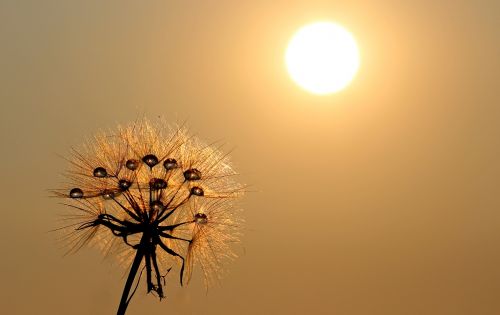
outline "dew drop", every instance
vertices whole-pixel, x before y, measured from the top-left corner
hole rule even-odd
[[[193,169],[189,169],[184,172],[184,176],[186,180],[190,181],[199,180],[201,179],[201,172],[195,168],[191,168]]]
[[[208,220],[206,214],[202,213],[196,213],[194,217],[195,222],[199,224],[206,224]]]
[[[177,160],[173,158],[168,158],[163,162],[163,166],[164,166],[166,170],[171,170],[177,168]]]
[[[139,161],[135,159],[130,159],[126,161],[126,167],[130,170],[136,170],[139,166]]]
[[[98,167],[94,169],[93,174],[96,177],[102,178],[107,176],[107,172],[105,168],[101,167]]]
[[[167,187],[167,183],[164,179],[158,178],[152,178],[150,181],[150,188],[155,190],[164,189]]]
[[[155,155],[151,154],[147,154],[149,155],[145,155],[142,159],[143,162],[151,168],[158,164],[158,159]]]
[[[151,211],[158,212],[162,210],[163,210],[164,206],[162,202],[160,200],[156,200],[152,202],[151,203],[150,207]]]
[[[131,181],[130,181],[126,179],[120,179],[118,183],[119,188],[123,191],[124,191],[128,190],[131,185],[132,185]]]
[[[84,194],[83,195],[83,191],[79,188],[74,188],[72,189],[71,189],[69,194],[70,198],[82,198]]]
[[[194,186],[196,187],[192,187],[190,191],[192,195],[200,196],[204,196],[204,190],[200,187]]]
[[[107,189],[103,190],[101,194],[103,198],[107,200],[111,199],[115,197],[115,192],[111,190]]]

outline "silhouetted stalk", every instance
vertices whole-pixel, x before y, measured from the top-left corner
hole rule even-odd
[[[138,270],[142,261],[144,254],[144,250],[143,248],[146,241],[143,236],[139,245],[136,251],[136,254],[129,273],[122,295],[117,313],[117,315],[124,315],[128,306],[130,291]]]

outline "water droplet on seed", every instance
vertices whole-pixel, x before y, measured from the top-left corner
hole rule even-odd
[[[156,200],[151,203],[150,207],[152,211],[158,212],[162,210],[163,210],[164,206],[162,202],[158,200]]]
[[[196,213],[194,217],[195,222],[199,224],[206,224],[208,220],[206,214],[202,213]]]
[[[139,166],[139,161],[135,159],[130,159],[126,161],[126,167],[130,170],[136,170]]]
[[[164,189],[167,187],[167,183],[164,179],[158,178],[152,178],[150,181],[150,188],[153,189],[157,190],[160,189]]]
[[[83,191],[79,188],[74,188],[72,189],[71,189],[69,194],[70,198],[82,198],[84,194],[83,195]]]
[[[158,159],[155,155],[151,154],[147,154],[149,155],[145,155],[142,159],[143,162],[151,168],[158,164]]]
[[[131,181],[125,179],[121,179],[118,184],[119,188],[123,191],[125,191],[132,185]]]
[[[103,190],[101,194],[103,198],[107,200],[110,199],[114,198],[115,196],[115,192],[111,190],[106,189],[104,190]]]
[[[195,168],[191,168],[193,169],[189,169],[184,172],[184,176],[186,180],[190,181],[199,180],[201,179],[201,172]]]
[[[196,187],[192,187],[190,191],[192,195],[200,196],[204,196],[204,190],[200,187],[194,186]]]
[[[107,176],[107,172],[105,168],[101,167],[98,167],[94,169],[93,174],[96,177],[102,178]]]
[[[176,159],[172,158],[167,158],[163,163],[164,166],[166,170],[171,170],[177,168],[177,163]]]

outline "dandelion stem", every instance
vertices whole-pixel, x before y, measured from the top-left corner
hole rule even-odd
[[[130,290],[134,281],[136,275],[143,258],[144,254],[144,245],[146,241],[144,237],[143,237],[137,249],[135,257],[133,262],[127,279],[125,285],[117,313],[117,315],[124,315],[128,306],[131,296],[129,299]]]

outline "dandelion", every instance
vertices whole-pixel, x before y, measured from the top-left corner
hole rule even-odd
[[[165,296],[166,275],[173,269],[179,272],[179,281],[181,285],[189,282],[194,266],[199,266],[204,276],[205,284],[209,286],[218,281],[223,271],[223,263],[234,258],[230,244],[238,241],[241,220],[235,202],[242,195],[243,187],[234,180],[235,173],[226,154],[222,153],[219,147],[208,145],[189,135],[185,127],[169,128],[164,123],[154,124],[146,120],[131,125],[118,127],[117,131],[100,133],[86,142],[81,149],[71,151],[70,167],[65,175],[70,180],[66,186],[55,191],[55,195],[64,199],[71,212],[63,216],[65,223],[58,231],[62,232],[62,239],[68,247],[66,252],[73,253],[88,245],[98,246],[108,256],[115,256],[121,262],[130,266],[117,314],[125,314],[128,305],[139,285],[144,272],[147,292],[158,296],[161,301]]]

